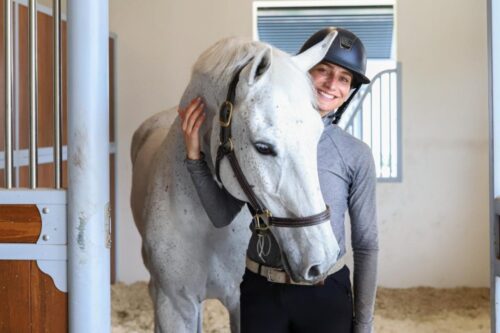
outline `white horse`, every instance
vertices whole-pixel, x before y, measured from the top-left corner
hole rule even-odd
[[[305,53],[292,57],[266,44],[233,38],[222,40],[204,52],[194,66],[190,82],[179,105],[184,108],[195,96],[203,96],[208,119],[200,130],[203,138],[202,143],[209,164],[213,169],[219,138],[218,108],[225,101],[229,83],[240,68],[232,121],[234,149],[244,174],[257,196],[275,216],[296,217],[310,216],[325,210],[317,173],[317,146],[323,126],[315,106],[315,99],[307,70],[321,60],[335,36],[331,35]],[[200,202],[184,163],[186,154],[176,108],[155,115],[144,122],[134,134],[132,145],[133,179],[131,203],[135,221],[143,240],[143,259],[151,275],[150,292],[155,307],[155,331],[173,333],[196,332],[202,300],[209,298],[219,299],[229,310],[232,332],[239,332],[239,284],[244,271],[245,251],[250,236],[249,223],[252,218],[245,207],[229,227],[218,229],[214,228]],[[294,280],[314,282],[322,278],[336,262],[339,249],[329,222],[312,226],[296,228],[270,227],[281,248],[286,268]],[[227,159],[222,159],[220,170],[222,185],[235,197],[247,202],[247,198],[236,179]]]

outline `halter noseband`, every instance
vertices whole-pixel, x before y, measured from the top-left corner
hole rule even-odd
[[[234,173],[240,185],[248,199],[249,207],[254,219],[256,230],[267,230],[269,226],[284,227],[304,227],[319,224],[329,220],[330,216],[329,206],[322,213],[304,217],[285,218],[281,217],[273,217],[271,212],[267,209],[257,197],[251,186],[244,175],[235,155],[231,132],[231,128],[233,111],[233,106],[235,99],[236,87],[238,83],[241,70],[247,65],[245,64],[236,71],[230,83],[226,99],[220,107],[219,112],[220,133],[219,136],[220,142],[217,153],[216,160],[216,174],[217,178],[221,183],[220,172],[220,163],[223,158],[227,157]]]

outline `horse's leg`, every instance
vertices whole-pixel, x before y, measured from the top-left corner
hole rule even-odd
[[[150,292],[154,293],[155,323],[155,333],[196,333],[198,329],[198,322],[200,306],[197,302],[177,293],[173,295],[168,295],[160,288],[158,288],[153,282]]]
[[[198,308],[198,313],[197,320],[198,324],[197,329],[197,333],[203,333],[203,306],[201,303]]]
[[[231,330],[232,333],[239,333],[240,331],[240,304],[239,299],[240,295],[239,291],[238,291],[229,296],[227,296],[223,303],[226,307],[229,313],[230,326]]]

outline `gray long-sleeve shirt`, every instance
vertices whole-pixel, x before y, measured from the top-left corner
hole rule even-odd
[[[372,331],[373,321],[373,311],[376,291],[377,269],[378,239],[376,216],[376,179],[373,158],[369,147],[365,144],[331,123],[330,116],[323,117],[325,127],[318,145],[318,168],[320,184],[325,203],[330,206],[332,227],[340,247],[340,256],[345,255],[345,211],[349,211],[351,226],[351,233],[354,262],[353,286],[355,321],[355,333],[368,333]],[[245,203],[233,197],[223,188],[219,187],[205,161],[201,160],[185,160],[196,189],[209,218],[217,228],[230,224]],[[273,238],[268,238],[272,245],[267,255],[257,252],[257,235],[253,232],[246,255],[254,260],[270,266],[281,267],[280,251]]]

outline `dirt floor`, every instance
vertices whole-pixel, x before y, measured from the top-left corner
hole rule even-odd
[[[426,288],[394,289],[378,288],[375,316],[375,332],[381,333],[490,333],[489,290],[485,288],[465,288],[443,289]],[[152,304],[147,291],[147,284],[142,282],[129,285],[117,284],[112,287],[112,333],[138,333],[153,332],[153,321]],[[229,333],[227,312],[218,301],[210,300],[205,303],[204,314],[204,333]]]

